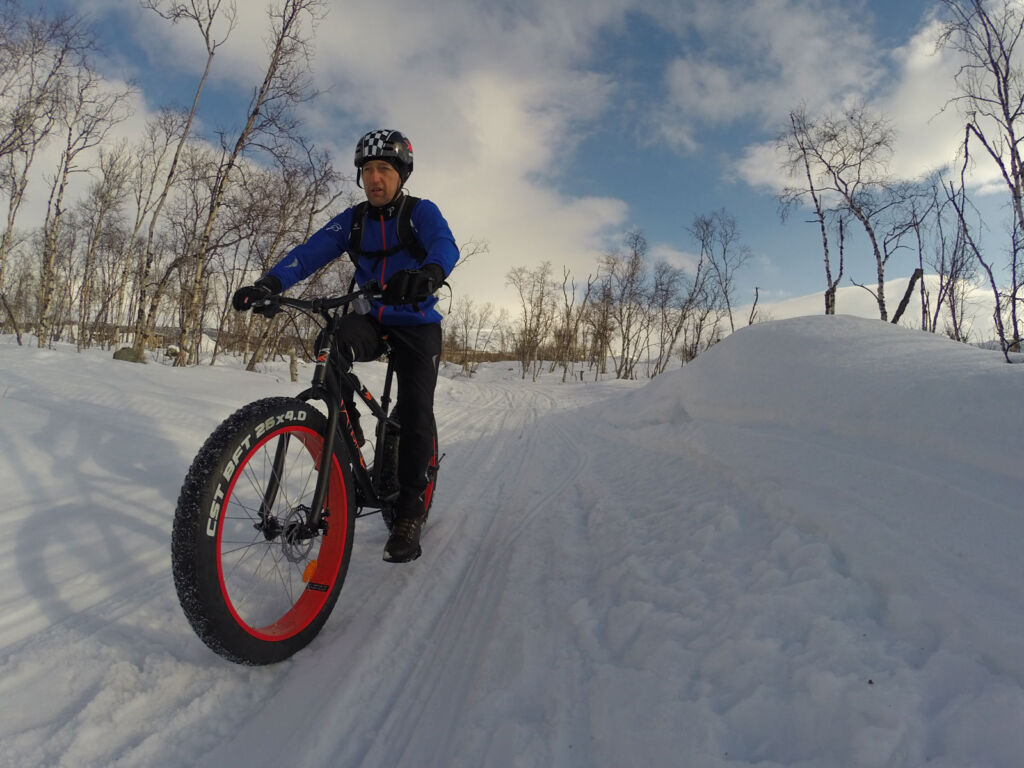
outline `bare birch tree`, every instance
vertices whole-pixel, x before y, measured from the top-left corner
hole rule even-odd
[[[963,195],[957,195],[951,181],[949,196],[950,201],[954,206],[961,222],[965,240],[965,245],[970,251],[987,276],[989,284],[993,292],[994,304],[993,320],[996,331],[1006,362],[1011,362],[1009,355],[1010,345],[1007,341],[1003,308],[1003,293],[999,287],[993,264],[987,259],[967,224],[967,201]],[[971,130],[968,125],[962,147],[963,161],[960,172],[960,191],[966,187],[965,175],[970,161],[969,149]]]
[[[596,287],[596,292],[584,317],[585,327],[589,333],[588,354],[588,363],[593,371],[595,381],[607,372],[607,361],[610,354],[615,330],[613,317],[614,303],[611,283],[606,274],[602,275]]]
[[[271,29],[270,56],[263,80],[251,99],[247,121],[228,151],[215,179],[210,205],[194,254],[193,281],[189,289],[180,338],[180,352],[177,364],[184,365],[189,361],[189,350],[193,337],[201,334],[201,316],[203,288],[214,228],[232,173],[243,153],[258,142],[260,148],[273,152],[279,150],[282,143],[294,138],[295,123],[290,111],[293,106],[312,97],[308,72],[310,51],[308,37],[311,33],[310,27],[324,10],[326,0],[283,0],[268,9]]]
[[[223,0],[190,0],[186,3],[169,0],[145,0],[142,5],[174,24],[183,21],[195,23],[203,40],[207,55],[203,72],[197,85],[190,110],[180,126],[177,142],[162,188],[157,196],[149,217],[149,226],[138,281],[138,292],[134,347],[138,359],[144,359],[147,339],[152,330],[150,319],[155,317],[160,298],[159,294],[151,295],[150,277],[154,264],[158,222],[175,181],[182,152],[189,137],[201,95],[210,72],[217,49],[225,43],[236,24],[237,14],[234,2],[230,2],[222,11]],[[162,124],[165,128],[174,125],[169,115],[165,115]],[[165,130],[164,135],[170,138],[171,134]]]
[[[123,143],[110,149],[101,149],[99,160],[99,179],[91,185],[88,196],[78,205],[80,221],[86,231],[86,240],[82,263],[82,277],[79,285],[78,308],[79,331],[77,341],[79,350],[91,345],[95,322],[89,322],[98,288],[97,281],[98,275],[97,262],[111,223],[118,217],[128,183],[129,167],[126,147]],[[101,309],[113,297],[108,295],[101,298]]]
[[[927,193],[929,200],[929,212],[924,229],[918,228],[919,269],[924,273],[934,273],[934,281],[922,280],[920,285],[921,329],[934,333],[938,331],[940,322],[944,316],[949,316],[942,330],[951,338],[958,341],[966,341],[968,336],[964,315],[967,292],[977,274],[977,264],[967,247],[966,236],[967,223],[957,214],[957,209],[968,210],[966,191],[951,181],[949,188],[941,177],[936,176],[927,181]],[[920,242],[927,237],[929,242]]]
[[[454,303],[452,311],[444,320],[445,336],[444,340],[448,359],[461,365],[464,373],[471,376],[475,373],[483,356],[495,347],[499,337],[498,326],[507,321],[507,311],[504,307],[498,311],[490,301],[479,307],[465,295],[461,295]]]
[[[981,145],[998,170],[1009,195],[1015,220],[1011,233],[1024,232],[1024,155],[1020,146],[1024,138],[1024,67],[1021,46],[1024,33],[1024,7],[1016,0],[942,0],[946,13],[938,44],[953,50],[963,58],[955,79],[960,93],[954,100],[966,120],[963,154],[968,157],[971,140]],[[991,259],[980,264],[990,278],[998,311],[1002,314],[1008,302],[1009,334],[1001,317],[996,324],[1004,352],[1009,348],[1020,348],[1020,330],[1017,310],[1018,298],[1023,278],[1018,239],[1011,235],[1009,274],[1009,288],[1001,289]]]
[[[555,354],[553,364],[561,364],[563,383],[569,378],[569,371],[580,358],[580,331],[597,278],[588,274],[586,285],[581,295],[577,289],[577,285],[569,269],[563,267],[563,280],[561,284],[562,303],[558,320],[555,330]]]
[[[801,157],[789,156],[806,165],[816,196],[827,195],[835,198],[832,209],[859,222],[867,237],[876,268],[876,288],[871,291],[878,305],[880,318],[888,321],[885,293],[885,271],[888,260],[899,245],[898,233],[907,231],[889,222],[901,198],[895,192],[887,168],[888,161],[892,154],[895,135],[893,128],[884,116],[871,112],[862,102],[846,108],[840,114],[828,114],[814,122],[794,111],[792,150]],[[794,187],[784,199],[799,199],[801,188]]]
[[[305,146],[297,157],[280,156],[276,171],[254,171],[257,183],[242,183],[247,190],[239,211],[247,220],[246,228],[251,232],[249,251],[253,257],[245,267],[255,266],[258,276],[264,274],[292,247],[307,240],[322,220],[329,218],[328,212],[346,191],[341,187],[342,177],[334,168],[329,155]],[[264,358],[267,349],[276,345],[284,325],[284,316],[266,321],[249,313],[249,332],[259,330],[248,366],[249,371]],[[227,313],[229,296],[245,280],[253,279],[251,274],[239,273],[225,286],[223,311]],[[317,275],[306,284],[306,291],[321,284],[325,277]],[[339,261],[347,279],[353,272],[347,259]]]
[[[834,315],[836,310],[836,293],[844,273],[843,248],[840,247],[838,266],[834,273],[828,233],[828,213],[823,196],[816,183],[812,163],[815,159],[812,147],[819,143],[817,136],[818,128],[808,116],[804,106],[790,112],[790,129],[779,137],[776,144],[787,154],[785,163],[792,176],[797,177],[802,173],[806,185],[792,185],[785,187],[779,197],[781,218],[785,221],[794,206],[809,198],[812,204],[815,220],[819,227],[823,250],[826,285],[824,297],[826,315]],[[840,215],[838,222],[840,240],[842,244],[844,221]]]
[[[732,333],[736,330],[732,309],[735,292],[735,275],[750,259],[750,248],[742,244],[736,219],[723,208],[710,214],[703,214],[696,216],[690,231],[701,246],[702,260],[718,288],[716,293],[721,302]]]
[[[644,341],[648,335],[650,324],[647,253],[648,247],[646,239],[640,231],[631,231],[625,236],[625,250],[607,254],[600,259],[601,273],[611,295],[611,308],[615,334],[618,345],[618,353],[615,357],[616,379],[633,379],[636,375],[636,366],[647,351]]]
[[[0,102],[0,156],[5,156],[36,142],[37,135],[52,123],[61,98],[62,80],[66,73],[80,68],[85,53],[93,49],[93,42],[82,27],[81,20],[66,14],[51,17],[39,13],[27,14],[15,3],[5,1],[0,22],[0,91],[5,96]]]
[[[183,132],[188,116],[174,110],[162,109],[146,123],[144,134],[132,147],[126,197],[132,211],[130,227],[125,245],[127,257],[122,265],[123,273],[120,283],[123,287],[117,300],[119,306],[126,306],[126,325],[130,324],[131,341],[138,360],[143,358],[146,313],[146,303],[153,297],[150,279],[156,265],[155,258],[156,227],[151,219],[164,197],[166,186],[166,170]],[[142,237],[143,228],[147,228],[147,237]],[[134,288],[128,293],[129,283]]]
[[[683,296],[688,295],[684,271],[665,262],[658,262],[654,268],[651,292],[655,328],[654,350],[656,355],[650,373],[652,377],[663,373],[672,359],[685,323],[688,305]]]
[[[29,172],[39,148],[50,136],[61,113],[62,84],[67,76],[82,64],[83,56],[94,47],[92,41],[82,28],[80,21],[67,15],[51,17],[41,14],[28,14],[15,3],[5,2],[0,13],[0,103],[0,190],[8,196],[6,225],[0,239],[0,291],[4,288],[8,256],[15,239],[15,224],[28,182]]]
[[[555,300],[551,275],[551,262],[545,262],[533,270],[521,266],[512,268],[506,275],[506,283],[515,289],[519,298],[520,312],[518,327],[514,333],[516,351],[521,367],[521,378],[525,379],[528,372],[532,372],[532,378],[536,380],[539,370],[539,353],[542,346],[547,340],[552,326],[555,312]]]
[[[40,271],[39,302],[37,309],[37,334],[39,347],[49,344],[54,324],[51,312],[56,286],[54,268],[58,257],[59,235],[66,209],[65,200],[71,175],[88,170],[88,166],[81,163],[86,153],[101,144],[112,127],[126,116],[125,107],[130,90],[106,91],[98,74],[83,63],[64,83],[58,123],[64,138],[57,169],[52,179],[43,230]]]

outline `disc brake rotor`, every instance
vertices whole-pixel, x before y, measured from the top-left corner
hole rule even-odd
[[[299,563],[307,560],[315,542],[315,537],[306,534],[306,508],[300,507],[290,511],[285,517],[282,523],[283,534],[280,538],[283,553],[288,562]]]

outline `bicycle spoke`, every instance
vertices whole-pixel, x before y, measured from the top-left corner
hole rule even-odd
[[[223,544],[235,544],[240,545],[232,549],[228,549],[222,550],[222,557],[228,555],[255,547],[259,542],[255,540],[250,542],[246,542],[224,541]]]
[[[290,462],[286,465],[285,476],[281,479],[279,495],[287,509],[295,509],[298,505],[297,500],[312,500],[312,491],[310,487],[311,481],[315,484],[316,470],[315,464],[311,461],[305,472],[305,476],[301,481],[298,494],[293,498],[290,493],[291,488],[299,482],[293,480],[293,474],[302,471],[298,466],[299,462]]]
[[[237,610],[241,611],[241,607],[245,605],[253,591],[259,581],[258,576],[267,556],[271,551],[272,548],[268,545],[264,550],[257,563],[256,568],[250,578],[246,579],[249,585],[236,596],[233,592],[232,595],[232,602]],[[232,569],[232,574],[241,562],[242,558]],[[225,574],[225,580],[227,580],[230,574]],[[257,617],[258,624],[262,617]]]
[[[285,592],[288,596],[291,603],[294,603],[293,592],[290,582],[286,579],[282,568],[281,567],[281,562],[283,558],[283,551],[282,553],[282,558],[275,558],[274,569],[279,580],[280,580]]]

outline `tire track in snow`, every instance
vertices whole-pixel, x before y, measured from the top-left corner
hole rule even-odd
[[[450,495],[440,494],[437,502],[450,512],[450,519],[432,520],[424,544],[437,559],[445,562],[445,569],[423,587],[403,592],[396,614],[417,614],[424,603],[430,606],[430,593],[439,590],[452,595],[437,616],[421,616],[416,631],[422,651],[407,669],[396,667],[391,670],[396,685],[394,699],[375,709],[385,718],[376,729],[385,735],[407,721],[430,721],[432,693],[444,679],[458,681],[440,688],[451,706],[463,699],[471,681],[458,671],[466,667],[467,651],[477,661],[493,652],[486,635],[494,620],[511,562],[517,554],[514,544],[537,516],[544,513],[552,500],[571,487],[584,468],[584,455],[571,450],[564,430],[538,420],[560,403],[548,394],[492,386],[483,406],[487,415],[476,417],[477,437],[454,447],[450,456],[458,468],[458,476],[445,482]],[[401,762],[401,745],[383,740],[370,742],[367,752],[353,753],[351,764]],[[552,467],[535,465],[539,457],[551,455],[546,442],[560,440],[569,463],[554,488],[546,476]],[[436,740],[436,731],[452,729],[456,720],[442,715],[434,727],[417,726],[419,743],[444,748],[445,739]],[[522,479],[531,465],[544,476],[537,485],[545,490],[537,495]],[[410,690],[424,693],[409,699],[404,694]],[[443,752],[435,764],[445,764]]]
[[[453,757],[446,752],[463,718],[452,716],[452,708],[471,711],[475,677],[486,660],[496,652],[494,632],[503,606],[502,595],[510,588],[515,590],[515,578],[511,575],[514,561],[520,554],[515,545],[536,518],[549,513],[553,502],[574,486],[586,467],[586,455],[571,451],[572,444],[564,428],[545,424],[522,447],[515,462],[506,462],[503,477],[528,475],[538,444],[544,443],[544,457],[559,453],[571,458],[567,466],[560,467],[558,482],[543,485],[543,493],[519,492],[499,504],[446,607],[430,627],[426,645],[430,648],[404,676],[394,702],[384,710],[388,716],[380,725],[380,732],[402,734],[405,738],[378,740],[352,764],[443,765]],[[421,692],[412,698],[401,695],[408,690]]]
[[[442,449],[449,454],[442,467],[435,507],[424,535],[424,557],[407,567],[380,564],[384,528],[363,520],[358,528],[352,568],[336,609],[322,635],[294,663],[318,666],[315,680],[308,675],[284,683],[279,699],[320,702],[319,726],[294,743],[277,733],[270,739],[270,709],[256,713],[231,742],[203,757],[201,765],[218,765],[254,738],[268,759],[303,756],[297,765],[389,763],[416,732],[422,736],[417,742],[444,750],[432,731],[450,729],[451,708],[465,705],[460,699],[473,692],[471,672],[461,677],[467,655],[481,661],[493,653],[487,633],[518,550],[514,543],[555,498],[572,488],[584,467],[584,455],[574,451],[565,431],[537,418],[567,403],[580,403],[579,392],[556,387],[553,395],[530,388],[459,382],[472,391],[470,398],[439,398],[437,413]],[[544,457],[564,456],[557,488],[548,478],[553,466]],[[529,474],[544,491],[537,495],[520,478]],[[602,389],[592,399],[614,394],[614,390]],[[437,694],[449,702],[437,710]],[[436,688],[447,677],[457,682]],[[449,765],[442,753],[436,765]],[[433,730],[418,725],[434,720]]]

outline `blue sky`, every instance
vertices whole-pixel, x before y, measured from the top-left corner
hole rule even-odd
[[[899,135],[894,171],[910,177],[950,161],[960,135],[955,113],[936,114],[952,92],[951,63],[934,54],[936,2],[921,0],[652,0],[414,1],[331,0],[328,15],[316,25],[314,76],[324,94],[303,115],[309,138],[333,151],[337,166],[348,167],[354,142],[363,131],[377,127],[397,127],[411,136],[417,156],[410,191],[438,202],[458,239],[487,239],[491,252],[466,265],[456,286],[481,301],[509,302],[504,276],[510,267],[551,261],[557,274],[565,264],[581,279],[596,268],[596,256],[619,245],[625,230],[642,229],[655,255],[685,266],[695,245],[686,230],[695,215],[725,207],[736,219],[754,258],[739,278],[739,302],[749,301],[759,285],[763,302],[814,293],[825,288],[817,230],[798,215],[780,223],[774,194],[782,178],[770,145],[790,109],[804,102],[813,114],[859,96],[891,117]],[[139,85],[140,100],[130,132],[163,104],[189,104],[205,57],[195,28],[173,27],[132,0],[44,0],[50,8],[70,8],[90,18],[105,48],[104,71]],[[215,60],[213,79],[201,105],[201,130],[211,138],[217,128],[236,131],[264,67],[264,0],[237,0],[240,21]],[[862,283],[872,281],[875,267],[862,237],[849,243],[848,273]],[[889,268],[892,277],[910,274],[914,265],[895,261]]]

